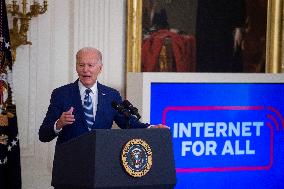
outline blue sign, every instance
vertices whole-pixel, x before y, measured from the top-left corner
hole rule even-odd
[[[223,188],[237,189],[252,188],[265,189],[284,188],[284,84],[264,84],[248,83],[244,84],[232,83],[151,83],[151,111],[150,118],[151,124],[157,124],[162,123],[170,127],[172,132],[177,178],[177,184],[176,188],[184,189]]]

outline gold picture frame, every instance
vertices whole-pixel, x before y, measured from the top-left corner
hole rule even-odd
[[[283,44],[284,18],[284,5],[283,0],[268,0],[267,20],[266,53],[266,73],[281,73],[283,60],[282,54]],[[142,0],[128,0],[127,3],[127,50],[126,55],[127,67],[126,65],[127,72],[141,72],[141,54],[142,32]]]

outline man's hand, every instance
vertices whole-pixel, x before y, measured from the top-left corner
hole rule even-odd
[[[234,51],[236,52],[239,46],[240,48],[242,40],[242,35],[241,28],[237,28],[235,29],[234,38]]]
[[[157,124],[159,125],[155,125],[148,127],[151,128],[165,128],[169,129],[171,128],[167,126],[162,124]]]
[[[73,123],[75,121],[74,117],[73,113],[72,115],[74,109],[72,106],[67,112],[63,112],[60,117],[56,124],[56,129],[59,130],[65,126],[65,125],[69,125]]]

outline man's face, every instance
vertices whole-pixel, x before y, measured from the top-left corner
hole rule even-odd
[[[100,74],[102,69],[102,65],[100,61],[98,56],[95,54],[84,54],[79,58],[77,59],[76,68],[77,74],[78,72],[79,79],[84,86],[88,88],[92,87],[95,83],[99,74]]]

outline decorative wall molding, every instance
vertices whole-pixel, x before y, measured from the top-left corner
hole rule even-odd
[[[106,54],[109,50],[109,38],[110,18],[109,14],[110,0],[103,0],[105,1],[97,0],[73,0],[74,9],[73,13],[74,17],[74,33],[73,37],[74,41],[74,51],[73,57],[75,57],[77,50],[83,47],[88,46],[92,46],[98,48],[102,52],[103,56],[103,63],[108,62],[108,57]],[[107,74],[108,64],[104,64],[104,68],[102,73],[102,77],[100,77],[100,81],[107,81]],[[75,80],[77,78],[77,74],[73,65],[73,79]]]
[[[97,48],[103,53],[103,70],[98,81],[116,88],[120,91],[124,91],[125,81],[125,77],[124,58],[125,52],[124,48],[125,44],[124,34],[125,30],[124,20],[125,16],[125,0],[72,0],[73,7],[73,11],[70,15],[74,17],[73,28],[73,39],[69,40],[73,42],[73,50],[70,63],[72,77],[72,81],[78,78],[74,67],[75,59],[75,55],[77,50],[85,46],[92,46]]]

